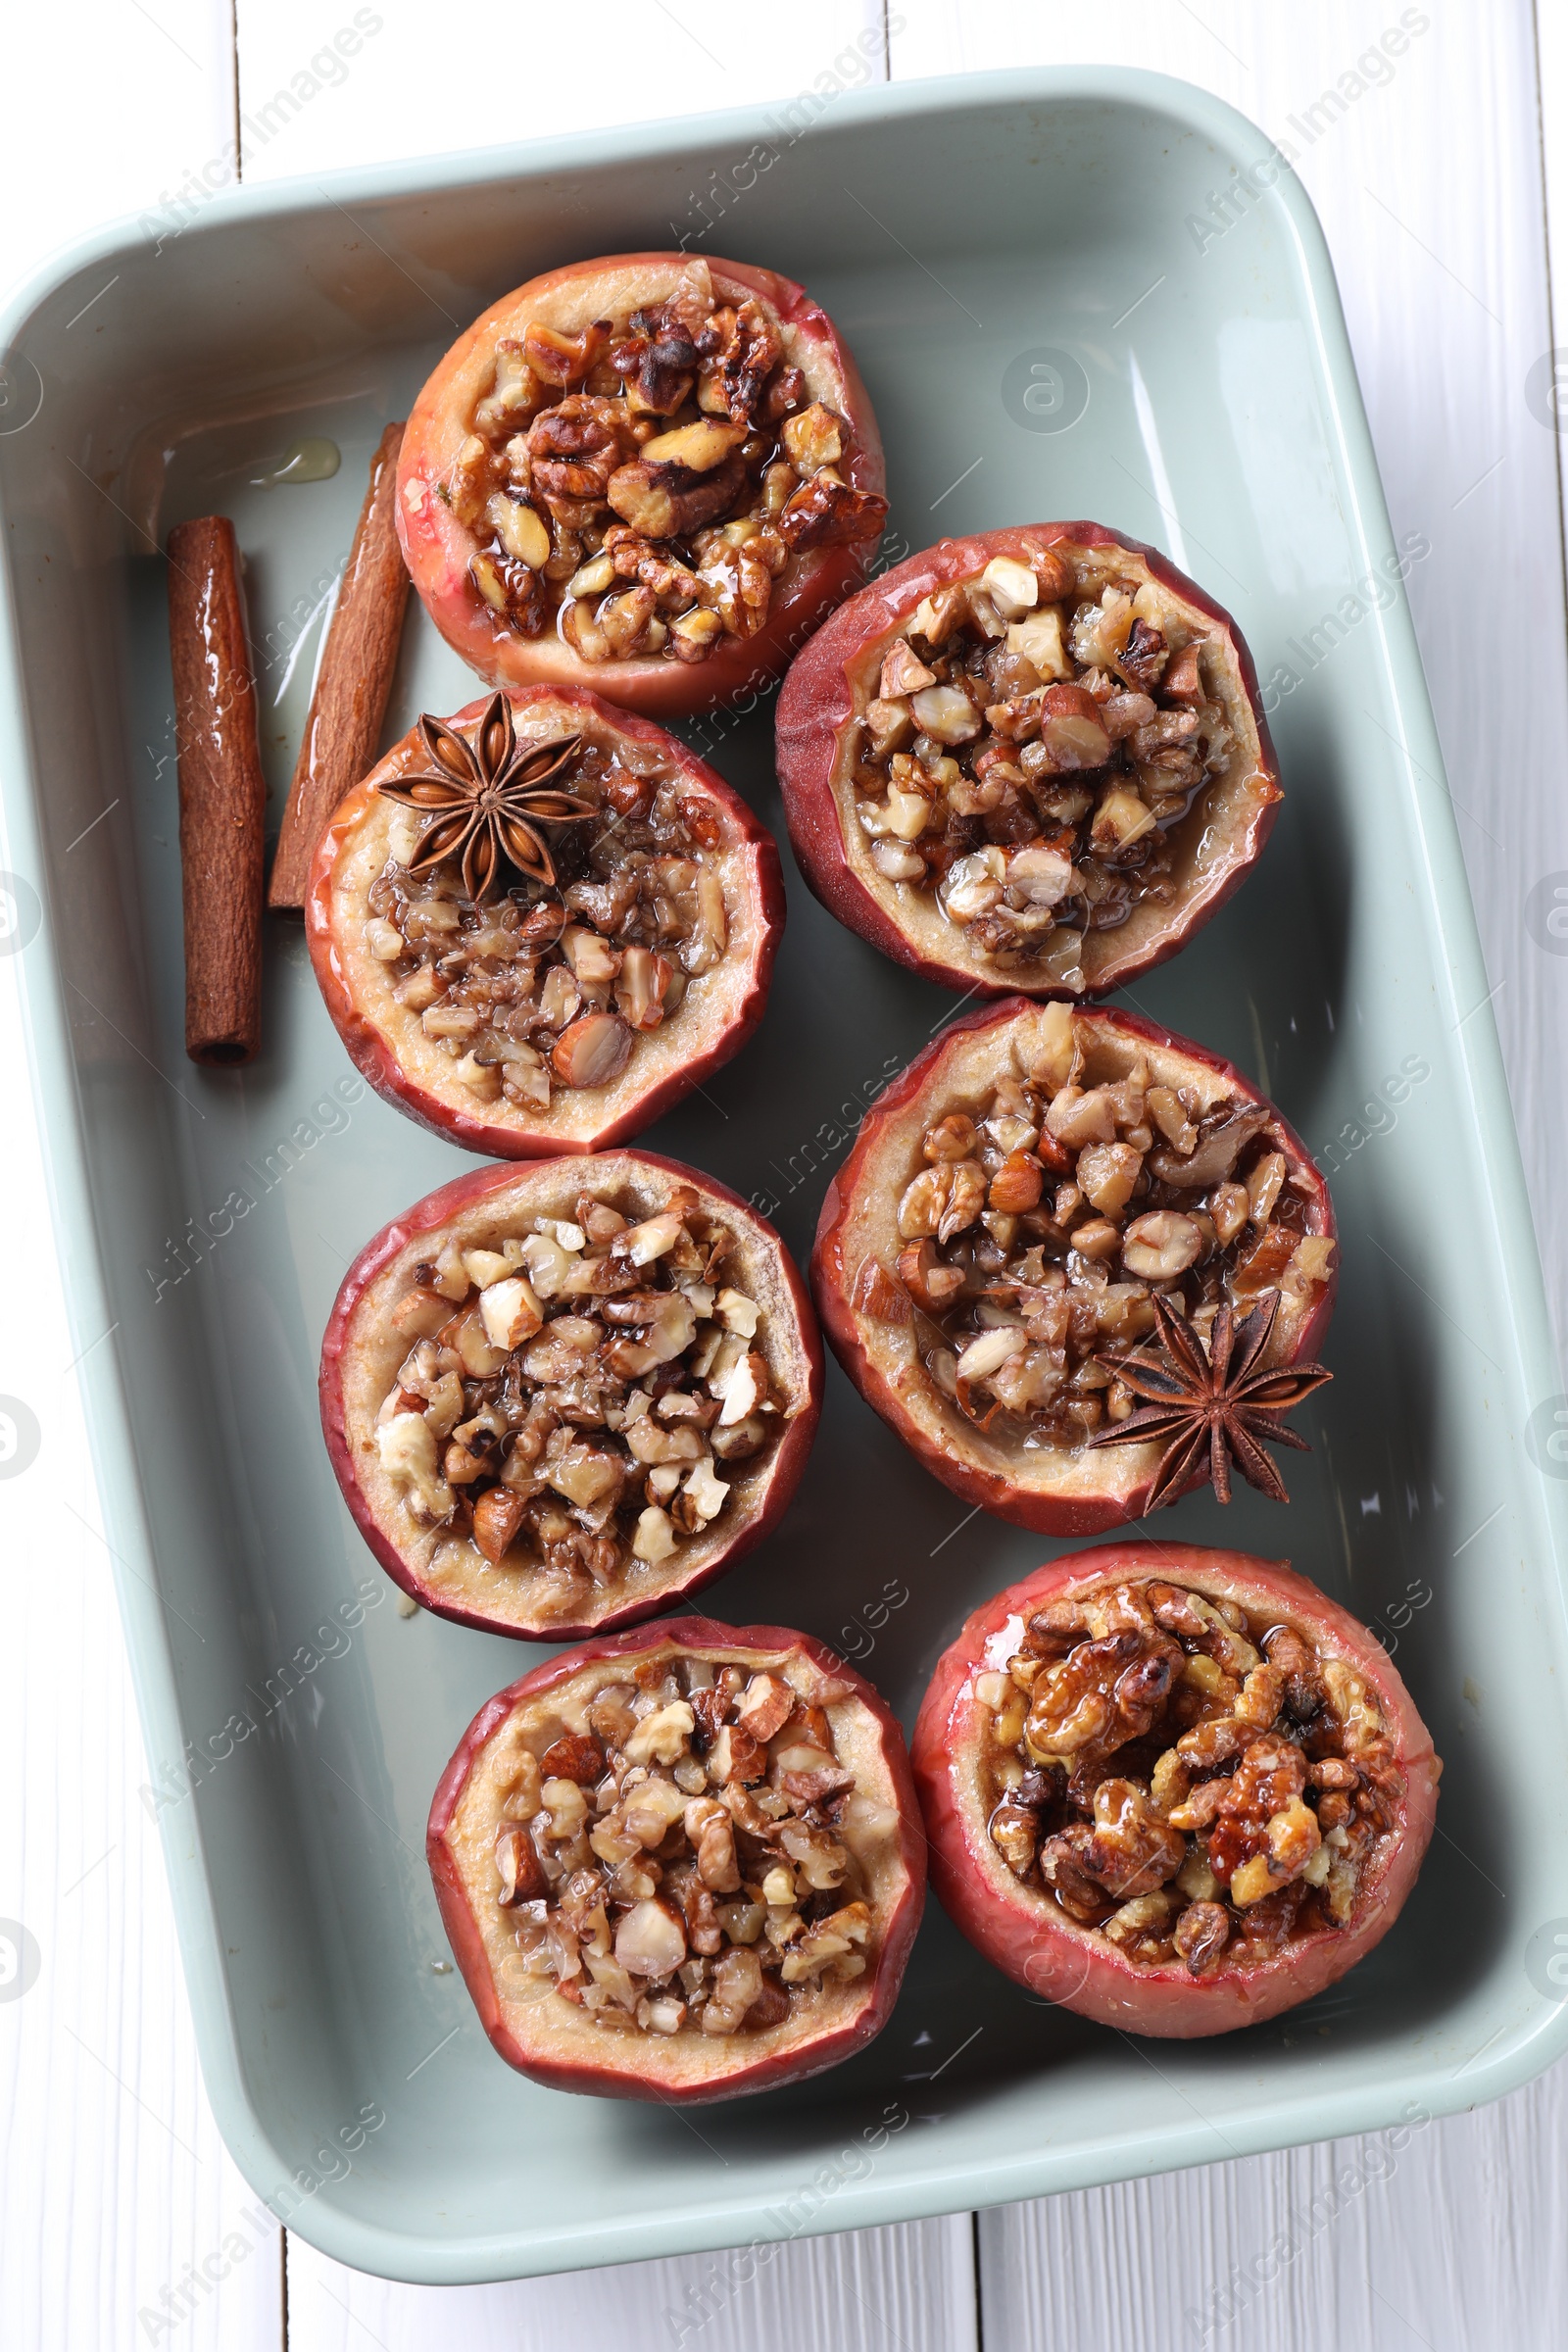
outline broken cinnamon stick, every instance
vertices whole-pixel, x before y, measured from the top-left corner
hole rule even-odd
[[[326,823],[344,795],[372,766],[398,653],[410,581],[396,537],[394,498],[398,456],[404,428],[401,422],[387,425],[377,449],[340,593],[328,631],[270,873],[267,903],[271,908],[302,909],[314,853]]]
[[[206,516],[177,525],[169,536],[169,607],[175,710],[186,987],[186,1052],[198,1063],[222,1066],[248,1062],[259,1050],[265,810],[266,787],[259,755],[254,688],[243,611],[234,527],[225,516]]]

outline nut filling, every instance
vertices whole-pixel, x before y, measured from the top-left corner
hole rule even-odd
[[[841,1763],[826,1707],[849,1687],[819,1680],[810,1701],[779,1674],[689,1657],[645,1662],[629,1680],[604,1686],[587,1708],[588,1733],[566,1733],[539,1755],[524,1750],[495,1848],[498,1905],[516,1913],[515,1940],[525,1968],[611,2032],[726,2035],[777,2027],[826,1984],[861,1977],[877,1951],[878,1924],[858,1855],[898,1826],[890,1808],[857,1788],[856,1774]]]
[[[716,298],[706,261],[693,261],[669,298],[622,318],[597,319],[570,337],[538,322],[499,345],[493,387],[474,409],[469,432],[438,493],[483,544],[468,567],[476,593],[512,630],[533,639],[553,626],[583,662],[596,663],[646,657],[700,663],[727,637],[747,639],[764,624],[776,582],[795,555],[876,536],[888,512],[885,499],[851,485],[852,429],[842,414],[811,397],[770,309],[753,297],[734,304]]]
[[[1245,1310],[1268,1295],[1309,1302],[1331,1274],[1334,1241],[1306,1231],[1309,1199],[1286,1156],[1268,1139],[1269,1106],[1234,1096],[1203,1105],[1194,1088],[1152,1084],[1146,1056],[1123,1051],[1116,1062],[1065,1004],[1046,1006],[1035,1059],[969,1109],[952,1109],[924,1133],[922,1161],[899,1200],[897,1276],[917,1319],[921,1358],[933,1382],[980,1426],[1029,1446],[1076,1446],[1134,1411],[1136,1397],[1106,1360],[1152,1331],[1154,1295],[1168,1298],[1205,1340],[1221,1305]],[[859,1300],[871,1314],[909,1313],[899,1291],[874,1262]]]
[[[493,1565],[540,1574],[561,1610],[586,1591],[662,1565],[721,1519],[731,1490],[723,1469],[770,1448],[793,1409],[775,1395],[760,1334],[763,1310],[723,1277],[735,1238],[701,1208],[690,1187],[677,1187],[662,1211],[635,1224],[586,1190],[577,1197],[572,1221],[540,1216],[487,1249],[446,1246],[434,1260],[416,1263],[392,1319],[412,1347],[377,1415],[378,1455],[418,1526],[463,1534]]]
[[[1082,935],[1121,925],[1140,902],[1173,899],[1170,833],[1232,751],[1235,739],[1205,672],[1206,641],[1172,620],[1168,599],[1137,580],[1102,585],[1091,602],[1078,594],[1072,563],[1058,550],[1033,550],[1024,558],[995,557],[976,577],[940,587],[923,601],[886,651],[854,771],[858,815],[883,878],[934,894],[943,913],[1001,968],[1026,974],[1041,964],[1065,987],[1081,986]]]
[[[711,853],[724,842],[723,818],[710,801],[681,791],[656,748],[587,733],[543,747],[570,755],[549,780],[587,813],[546,820],[551,837],[540,876],[520,873],[505,896],[472,895],[457,851],[431,864],[419,856],[430,827],[414,807],[401,808],[392,820],[389,861],[368,892],[368,953],[391,969],[396,998],[453,1061],[455,1077],[480,1101],[505,1100],[531,1110],[548,1109],[554,1088],[601,1089],[622,1076],[641,1039],[677,1010],[688,987],[720,965],[730,942],[724,889]]]
[[[1225,1961],[1255,1966],[1303,1937],[1348,1925],[1365,1873],[1396,1831],[1405,1787],[1377,1700],[1361,1676],[1285,1624],[1250,1619],[1239,1605],[1161,1582],[1111,1586],[1086,1596],[1055,1601],[1030,1619],[1016,1655],[975,1678],[975,1694],[990,1718],[982,1767],[991,1839],[1010,1871],[1077,1926],[1098,1931],[1137,1964],[1181,1964],[1197,1979]]]

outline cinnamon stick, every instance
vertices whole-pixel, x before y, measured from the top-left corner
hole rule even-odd
[[[404,425],[388,424],[377,449],[342,586],[327,636],[271,868],[267,901],[270,907],[301,910],[315,851],[325,824],[344,796],[372,766],[397,658],[410,581],[396,537],[394,498],[398,457]]]
[[[265,806],[266,791],[257,739],[255,696],[240,588],[234,528],[225,516],[206,516],[177,525],[169,536],[169,606],[175,709],[186,986],[186,1052],[195,1062],[220,1066],[248,1062],[259,1050]]]

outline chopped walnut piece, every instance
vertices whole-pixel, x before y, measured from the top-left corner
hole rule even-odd
[[[879,532],[887,515],[887,501],[876,493],[859,491],[835,476],[831,468],[824,468],[795,492],[780,512],[777,528],[788,546],[797,552],[820,546],[847,544],[871,538]]]
[[[749,1682],[737,1707],[734,1719],[753,1740],[763,1745],[772,1739],[788,1720],[794,1709],[795,1695],[790,1686],[771,1674],[759,1674]]]
[[[1144,1791],[1131,1782],[1108,1779],[1100,1782],[1093,1795],[1095,1832],[1083,1850],[1084,1867],[1120,1901],[1151,1892],[1173,1877],[1186,1858],[1186,1838],[1154,1814]]]
[[[1039,1849],[1038,1864],[1042,1880],[1069,1916],[1081,1925],[1096,1926],[1106,1916],[1112,1907],[1084,1865],[1078,1848],[1090,1834],[1081,1822],[1046,1841]]]
[[[1230,1935],[1231,1917],[1224,1905],[1213,1901],[1196,1901],[1188,1904],[1177,1920],[1173,1935],[1175,1946],[1191,1975],[1200,1977],[1218,1961]]]
[[[1032,1869],[1039,1838],[1038,1819],[1033,1809],[1004,1798],[994,1812],[990,1822],[990,1836],[1016,1876],[1025,1878]]]

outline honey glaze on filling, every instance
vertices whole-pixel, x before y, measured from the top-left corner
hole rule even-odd
[[[504,625],[525,639],[553,630],[588,664],[647,657],[699,665],[727,640],[752,638],[765,623],[778,582],[797,556],[875,538],[887,514],[886,499],[851,484],[856,432],[843,413],[810,396],[805,373],[790,358],[790,335],[760,297],[719,298],[705,260],[690,261],[668,297],[564,335],[536,320],[498,344],[494,382],[473,410],[469,432],[436,493],[481,543],[468,565],[473,592]]]
[[[1009,1631],[1017,1645],[1002,1664],[979,1671],[972,1686],[985,1717],[980,1779],[991,1842],[1015,1879],[1075,1926],[1095,1931],[1136,1964],[1179,1963],[1197,1980],[1225,1965],[1253,1966],[1311,1936],[1350,1925],[1362,1884],[1396,1834],[1406,1785],[1376,1696],[1363,1676],[1291,1626],[1172,1582],[1120,1583],[1048,1605]]]

